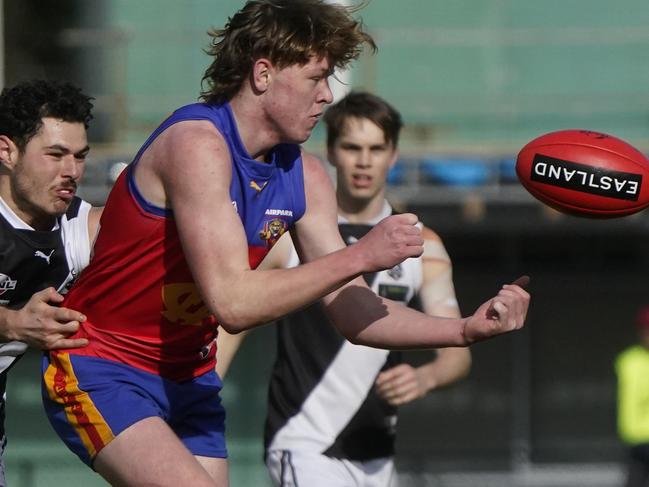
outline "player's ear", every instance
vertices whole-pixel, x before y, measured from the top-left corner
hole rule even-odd
[[[389,166],[391,169],[395,165],[399,157],[399,149],[396,147],[394,147],[392,155]]]
[[[4,135],[0,135],[0,164],[1,166],[9,169],[13,169],[19,152],[16,145],[8,136]]]
[[[267,58],[260,58],[254,62],[251,74],[251,82],[254,90],[258,93],[262,93],[266,92],[271,82],[273,65]]]

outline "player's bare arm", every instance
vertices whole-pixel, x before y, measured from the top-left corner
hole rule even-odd
[[[420,229],[415,226],[418,220],[414,214],[395,215],[385,219],[370,230],[366,236],[361,239],[354,245],[346,248],[338,230],[337,219],[337,206],[334,189],[329,177],[320,161],[308,153],[303,153],[306,201],[306,213],[295,225],[293,242],[303,263],[308,263],[329,253],[344,249],[349,256],[347,265],[355,265],[358,260],[362,263],[363,272],[371,272],[390,268],[408,258],[421,256],[423,250],[423,240]]]
[[[421,253],[421,238],[411,222],[413,215],[398,218],[376,227],[373,237],[364,245],[347,249],[339,237],[332,253],[296,269],[250,270],[245,233],[239,217],[231,202],[229,191],[231,177],[230,156],[226,144],[216,129],[206,121],[180,122],[166,130],[143,155],[134,175],[139,186],[153,188],[142,195],[151,202],[172,209],[187,261],[206,305],[226,330],[234,333],[271,321],[318,299],[356,276],[383,267],[389,267],[409,256]],[[335,201],[328,176],[322,167],[318,172],[306,169],[320,162],[305,162],[305,178],[307,185],[307,215],[320,191],[319,186],[327,186],[327,214],[335,215]],[[337,234],[335,216],[330,216],[332,224]]]
[[[471,365],[471,354],[468,347],[444,347],[436,350],[434,359],[417,367],[403,363],[380,373],[376,381],[377,392],[390,404],[396,406],[408,403],[424,396],[431,391],[450,385],[462,379],[469,373]],[[455,293],[452,277],[452,265],[443,243],[437,234],[424,226],[422,232],[425,240],[422,261],[422,285],[419,293],[423,310],[427,315],[451,318],[459,318],[461,314]]]
[[[217,337],[217,352],[215,369],[221,378],[225,378],[234,358],[244,339],[247,337],[251,330],[245,330],[239,333],[232,334],[223,329],[219,329]],[[258,270],[278,269],[287,268],[293,247],[292,241],[287,231],[277,242],[259,265]]]
[[[462,346],[522,327],[526,316],[530,295],[518,285],[505,285],[494,298],[486,302],[471,317],[459,319],[429,317],[399,304],[376,296],[366,285],[362,279],[358,278],[325,297],[326,312],[342,334],[353,343],[383,348],[409,349],[422,348],[435,348],[449,346]],[[333,200],[333,193],[330,186],[322,184],[318,188],[318,194],[314,196],[307,188],[307,215],[298,222],[293,233],[294,241],[302,262],[309,262],[344,245],[336,227],[336,219],[330,214],[336,210],[325,203],[329,199]],[[396,215],[385,219],[356,244],[348,248],[359,250],[363,259],[382,259],[384,249],[373,240],[386,231],[385,222],[402,217],[401,223],[406,223],[405,219],[414,215]],[[383,262],[384,268],[393,266],[402,259],[388,266]]]
[[[425,239],[423,259],[423,276],[422,287],[420,292],[423,311],[428,315],[452,318],[461,318],[461,313],[455,292],[453,280],[453,272],[451,260],[442,241],[438,235],[429,228],[424,227],[423,232]],[[456,347],[446,347],[437,350],[437,359],[418,368],[418,373],[426,378],[428,391],[451,384],[465,377],[469,372],[471,365],[471,354],[468,348]]]
[[[251,330],[245,330],[240,333],[232,334],[223,329],[219,329],[217,337],[217,361],[215,369],[221,378],[225,378],[233,360],[235,355],[246,337],[247,337]],[[289,233],[287,232],[281,237],[258,266],[257,270],[283,269],[288,267],[290,255],[293,250],[293,244]]]

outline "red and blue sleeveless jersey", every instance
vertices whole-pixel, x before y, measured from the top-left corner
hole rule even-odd
[[[156,129],[115,184],[106,203],[92,261],[67,295],[64,306],[80,311],[87,316],[77,335],[89,338],[89,346],[69,351],[74,354],[95,356],[121,362],[173,380],[183,380],[200,375],[214,367],[216,350],[213,345],[218,325],[201,298],[186,261],[171,210],[155,206],[146,201],[138,189],[133,174],[141,155],[160,133],[175,123],[188,120],[208,120],[218,129],[228,143],[232,161],[231,199],[245,229],[248,245],[250,266],[255,268],[282,234],[302,216],[305,210],[304,181],[300,147],[292,144],[277,145],[270,153],[267,162],[260,162],[251,158],[241,142],[229,104],[211,105],[198,103],[179,108]]]

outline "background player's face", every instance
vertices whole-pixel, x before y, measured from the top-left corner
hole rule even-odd
[[[386,142],[383,130],[369,119],[351,117],[346,119],[340,135],[328,152],[328,158],[331,164],[336,168],[337,176],[337,192],[339,198],[345,198],[351,201],[356,200],[368,201],[384,197],[387,173],[397,160],[397,151],[393,144]]]
[[[332,102],[333,96],[329,86],[328,79],[331,74],[329,61],[325,58],[319,59],[312,57],[306,65],[292,65],[278,70],[274,70],[269,92],[270,96],[267,108],[273,123],[278,131],[282,142],[291,143],[301,143],[307,140],[318,121],[326,105]]]
[[[35,228],[50,229],[54,218],[65,213],[75,195],[78,183],[85,169],[85,159],[89,149],[85,126],[81,123],[72,123],[52,118],[44,118],[42,127],[29,141],[22,153],[15,153],[11,175],[11,194],[7,202],[21,219]]]

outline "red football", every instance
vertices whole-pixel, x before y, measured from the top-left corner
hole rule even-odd
[[[516,172],[521,183],[532,195],[544,203],[560,211],[576,215],[598,218],[610,218],[628,215],[639,211],[649,206],[649,159],[637,149],[620,139],[603,133],[585,130],[562,130],[543,135],[531,141],[520,150],[516,163]]]

